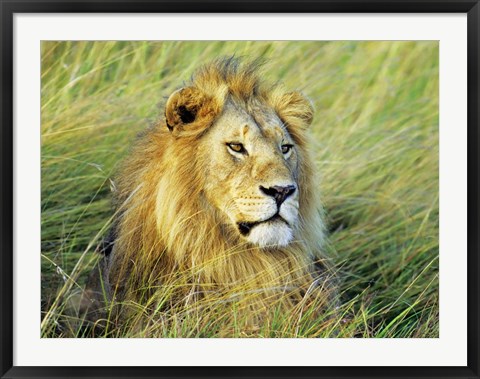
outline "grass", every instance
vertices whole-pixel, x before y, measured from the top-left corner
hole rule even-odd
[[[107,231],[113,213],[110,203],[112,176],[134,137],[162,114],[159,104],[186,80],[197,66],[221,55],[232,55],[266,58],[268,79],[283,81],[287,87],[301,89],[315,103],[316,115],[312,128],[312,148],[322,180],[320,188],[327,213],[330,232],[327,249],[339,273],[340,305],[334,312],[315,320],[309,307],[292,316],[276,312],[272,320],[253,332],[243,326],[235,302],[224,307],[210,307],[208,313],[166,314],[157,308],[141,326],[134,321],[123,325],[110,324],[108,335],[114,337],[222,337],[222,320],[232,324],[228,336],[303,337],[439,337],[438,276],[439,254],[438,159],[438,42],[385,42],[42,42],[42,253],[42,337],[81,336],[71,305],[80,296],[87,275],[96,261],[95,247]],[[160,295],[162,301],[168,301],[168,291],[164,289]]]

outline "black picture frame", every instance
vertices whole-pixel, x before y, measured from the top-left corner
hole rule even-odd
[[[79,378],[128,377],[253,377],[289,377],[376,378],[380,377],[413,378],[479,378],[479,283],[478,274],[480,270],[478,255],[479,251],[479,145],[479,34],[480,6],[478,1],[455,0],[397,0],[393,1],[377,0],[364,1],[342,0],[236,0],[225,2],[218,0],[142,0],[101,1],[83,0],[54,0],[24,1],[0,0],[1,20],[1,103],[0,107],[1,120],[0,137],[1,145],[0,174],[2,186],[0,197],[0,266],[1,270],[0,287],[1,302],[0,323],[1,356],[0,372],[2,378],[73,377]],[[468,230],[468,364],[464,367],[21,367],[13,365],[13,276],[12,272],[14,248],[13,243],[13,200],[16,192],[13,186],[14,165],[13,156],[13,18],[16,13],[79,13],[89,13],[153,13],[185,13],[247,13],[358,13],[441,13],[445,12],[466,13],[468,26]]]

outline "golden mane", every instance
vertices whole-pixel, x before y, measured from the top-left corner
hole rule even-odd
[[[109,286],[109,293],[112,298],[123,300],[144,301],[155,294],[156,287],[171,288],[171,303],[191,300],[193,294],[203,297],[213,294],[226,293],[235,294],[256,293],[264,307],[267,301],[280,298],[279,294],[290,294],[280,301],[290,302],[294,298],[300,299],[318,283],[318,264],[323,262],[322,246],[324,238],[324,229],[313,164],[307,149],[307,128],[313,119],[313,108],[299,92],[288,92],[279,84],[270,84],[260,80],[258,61],[241,65],[238,60],[230,58],[216,61],[197,70],[188,85],[171,96],[166,105],[165,117],[140,137],[122,166],[116,180],[115,204],[117,209],[117,217],[113,227],[114,246],[104,273]],[[222,227],[218,212],[201,196],[206,184],[201,164],[196,158],[197,142],[222,111],[224,104],[230,96],[247,105],[253,101],[261,102],[276,112],[299,147],[299,234],[293,242],[284,247],[262,248],[241,241],[234,233]],[[175,127],[190,115],[184,112],[195,112],[196,120],[179,128]]]

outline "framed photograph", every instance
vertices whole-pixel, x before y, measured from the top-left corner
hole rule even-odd
[[[146,2],[1,1],[1,155],[1,377],[327,377],[478,378],[479,298],[478,227],[479,1],[340,1],[276,2],[160,1]]]

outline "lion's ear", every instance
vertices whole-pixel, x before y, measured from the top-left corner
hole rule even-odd
[[[280,117],[287,125],[304,128],[308,127],[312,122],[314,114],[314,109],[311,101],[298,91],[284,93],[276,99],[275,107]]]
[[[169,97],[166,104],[165,113],[166,123],[169,130],[172,131],[183,126],[194,122],[197,116],[198,111],[202,103],[203,97],[199,91],[190,87],[183,88],[176,91]]]
[[[175,135],[181,135],[195,134],[209,126],[219,111],[219,107],[213,99],[204,94],[198,89],[194,87],[187,87],[175,91],[169,98],[166,103],[165,112],[166,124],[169,130]]]

